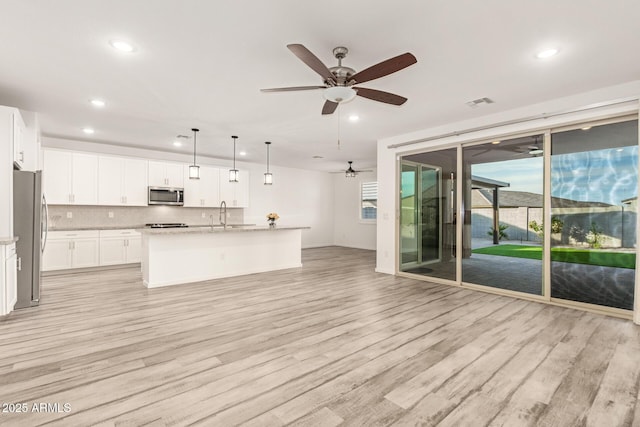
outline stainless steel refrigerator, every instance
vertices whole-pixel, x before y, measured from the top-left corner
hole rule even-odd
[[[25,308],[38,305],[40,300],[41,260],[46,243],[47,223],[47,209],[46,200],[42,192],[42,172],[19,171],[15,170],[13,174],[13,203],[14,234],[19,238],[15,245],[18,259],[17,286],[17,301],[14,308]]]

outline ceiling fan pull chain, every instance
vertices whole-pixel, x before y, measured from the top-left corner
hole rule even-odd
[[[341,110],[340,105],[339,103],[337,108],[338,110],[338,134],[337,142],[338,150],[342,149],[341,148],[340,142],[341,130]]]

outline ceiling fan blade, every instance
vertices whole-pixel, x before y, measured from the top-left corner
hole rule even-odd
[[[403,69],[417,62],[417,59],[410,53],[405,53],[403,54],[379,63],[357,73],[350,78],[357,83],[361,83],[373,80],[393,73]]]
[[[326,115],[334,113],[337,108],[339,104],[331,101],[327,100],[324,105],[322,111],[322,115]]]
[[[321,61],[310,51],[306,47],[301,44],[290,44],[286,47],[308,66],[321,76],[322,76],[324,80],[330,80],[335,81],[335,77],[322,61]]]
[[[325,86],[302,86],[298,87],[290,87],[274,88],[260,89],[261,92],[277,92],[294,91],[313,90],[320,89],[324,89],[327,87]]]
[[[357,95],[373,100],[385,103],[396,105],[400,105],[404,104],[407,100],[407,98],[391,93],[386,92],[372,89],[357,87],[352,87],[357,91]]]

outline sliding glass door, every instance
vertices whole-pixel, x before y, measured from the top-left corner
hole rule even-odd
[[[620,314],[620,310],[633,310],[636,278],[638,187],[638,118],[626,118],[477,143],[403,156],[400,161],[399,271],[429,277],[446,279],[462,286],[480,286],[515,295],[526,294],[540,300],[596,306]]]
[[[462,272],[462,282],[537,295],[543,295],[543,249],[542,234],[535,231],[542,226],[544,169],[543,158],[543,134],[494,141],[485,144],[463,147],[463,196],[464,214]]]
[[[638,183],[638,121],[634,120],[555,133],[552,136],[551,176],[551,209],[552,221],[556,226],[551,235],[551,297],[592,304],[629,310],[633,310],[635,278],[635,256],[637,241],[636,227]]]
[[[455,280],[455,183],[456,149],[449,149],[416,156],[407,156],[401,161],[400,190],[400,270],[410,273]]]

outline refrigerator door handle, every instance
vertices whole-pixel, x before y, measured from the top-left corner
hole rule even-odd
[[[42,228],[41,233],[43,235],[41,252],[44,253],[48,239],[49,223],[48,216],[49,218],[49,210],[45,195],[43,194],[42,199],[43,197],[44,217],[45,221],[44,222],[44,226],[41,225]]]

